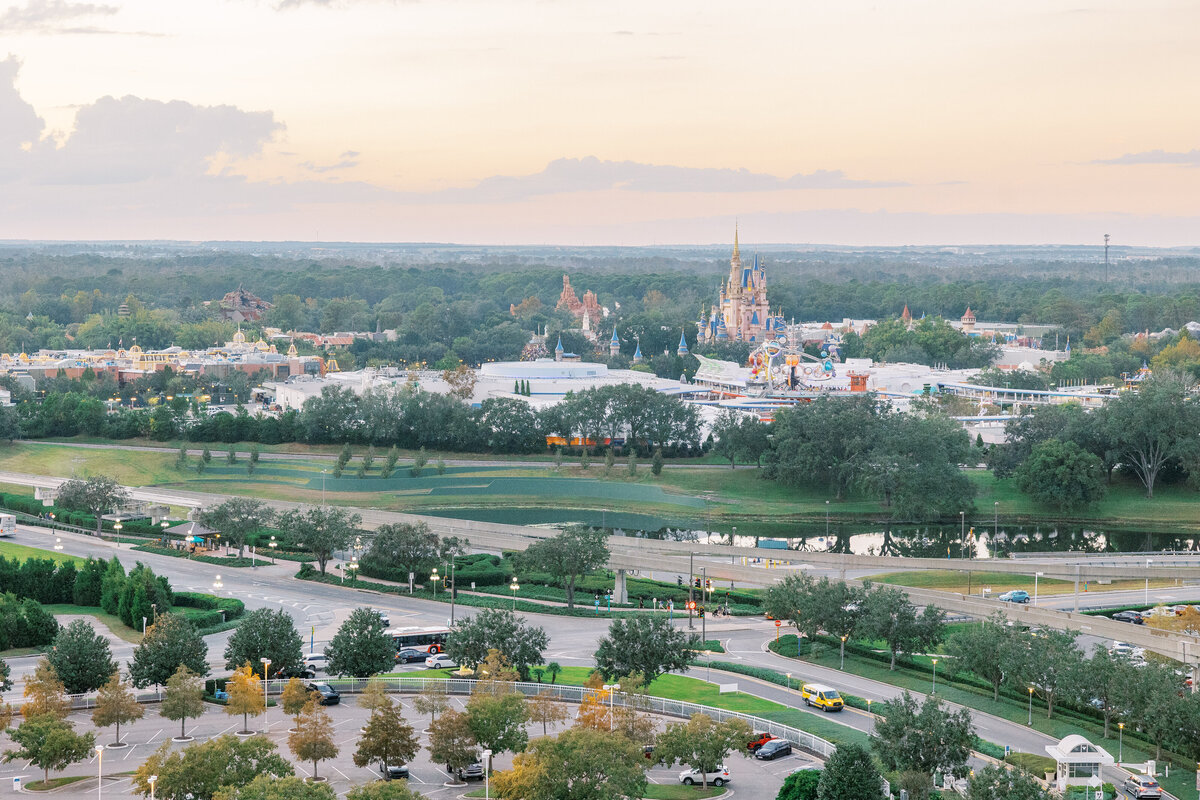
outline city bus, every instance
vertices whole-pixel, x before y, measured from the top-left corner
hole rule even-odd
[[[403,649],[410,648],[434,654],[441,653],[451,629],[444,627],[404,627],[390,629],[386,632],[393,640],[397,652]]]

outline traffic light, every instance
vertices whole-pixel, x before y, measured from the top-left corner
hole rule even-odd
[[[705,586],[706,590],[711,590],[712,588],[712,583],[711,579],[706,579],[705,582]]]
[[[697,577],[693,579],[693,584],[694,588],[698,588],[697,589],[701,587],[701,578]]]
[[[705,614],[705,611],[703,607],[698,608],[698,614],[699,618],[704,618]]]
[[[678,587],[683,585],[682,578],[681,576],[677,576],[677,583]]]

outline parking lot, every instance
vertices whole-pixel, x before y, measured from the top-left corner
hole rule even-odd
[[[103,757],[104,797],[132,797],[131,774],[152,752],[179,733],[179,724],[159,717],[156,705],[147,705],[144,719],[122,728],[122,740],[129,746],[118,749],[106,749],[113,740],[112,728],[97,732],[97,743],[107,746]],[[340,752],[336,758],[319,764],[319,772],[340,795],[352,787],[381,777],[377,766],[355,767],[351,759],[369,712],[355,705],[356,695],[344,695],[342,704],[326,707],[334,721],[335,740]],[[735,754],[727,759],[732,788],[750,797],[774,797],[786,775],[799,766],[814,763],[807,754],[795,754],[770,761],[760,761]],[[412,787],[431,798],[455,798],[477,787],[444,787],[448,777],[443,765],[432,764],[428,750],[422,749],[409,766]],[[188,721],[187,733],[199,742],[241,729],[241,717],[226,715],[222,706],[207,704],[201,718]],[[295,763],[286,744],[290,720],[277,706],[250,723],[253,730],[263,730],[283,755],[294,763],[298,776],[311,776],[311,763]],[[57,796],[94,797],[97,790],[95,778],[99,766],[94,755],[90,759],[53,775],[85,775],[90,779],[74,783],[54,792]],[[22,784],[41,779],[41,771],[22,762],[3,763],[0,779],[10,786],[13,777],[22,777]],[[683,766],[653,767],[647,773],[652,783],[676,783]],[[428,717],[419,716],[411,706],[412,695],[402,697],[406,718],[416,728],[423,743],[428,739],[420,732],[428,726]],[[76,712],[69,717],[79,731],[93,730],[89,712]],[[511,768],[512,753],[494,757],[493,770]],[[543,735],[540,723],[527,725],[531,739]],[[452,707],[462,711],[466,696],[452,696]],[[660,728],[674,719],[661,717],[655,719]],[[188,744],[171,742],[168,746],[180,749]],[[575,706],[567,705],[573,717]]]

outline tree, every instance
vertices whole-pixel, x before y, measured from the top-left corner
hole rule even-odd
[[[100,604],[102,609],[109,614],[119,615],[119,606],[126,579],[124,568],[115,556],[108,562],[101,580],[101,593]]]
[[[292,677],[287,682],[280,694],[280,704],[285,714],[297,718],[313,694],[304,684],[298,677]]]
[[[368,608],[356,608],[339,628],[325,651],[328,662],[327,670],[330,674],[349,675],[358,678],[365,678],[391,668],[395,662],[395,647],[378,613]]]
[[[223,786],[217,790],[213,796],[213,800],[336,800],[336,794],[328,783],[311,782],[295,776],[277,777],[269,775],[259,775],[243,787]]]
[[[428,457],[426,452],[426,448],[422,446],[414,458],[412,466],[410,468],[410,475],[413,477],[419,477],[428,461]]]
[[[866,637],[882,639],[887,643],[891,656],[890,669],[895,670],[897,654],[926,651],[940,642],[944,628],[944,612],[929,604],[918,616],[915,608],[900,589],[884,586],[878,586],[868,590],[863,604],[862,632]]]
[[[371,763],[379,763],[385,770],[389,765],[409,763],[421,748],[413,728],[403,719],[399,706],[390,706],[375,710],[371,715],[359,739],[357,749],[352,757],[356,766],[364,767]]]
[[[322,575],[326,573],[326,566],[334,552],[346,546],[362,521],[361,515],[335,507],[310,507],[306,509],[290,511],[280,516],[278,523],[281,528],[291,532],[295,540],[308,548],[317,561]]]
[[[459,664],[474,666],[482,663],[492,649],[498,650],[518,672],[522,680],[528,680],[530,666],[541,663],[549,641],[544,629],[526,624],[523,618],[506,609],[483,609],[473,617],[459,619],[454,625],[446,643],[446,653]]]
[[[478,761],[477,742],[466,714],[448,709],[431,723],[429,749],[434,762],[446,764],[448,773],[463,769]]]
[[[999,690],[1007,677],[1019,671],[1028,650],[1024,641],[1017,641],[1017,631],[1006,624],[1007,619],[1002,612],[997,612],[989,620],[966,627],[949,638],[947,642],[947,653],[954,670],[976,675],[990,683],[993,689],[993,699],[998,700]]]
[[[565,721],[569,718],[569,713],[564,705],[553,692],[548,689],[526,698],[527,712],[529,721],[543,724],[543,736],[548,735],[548,726],[554,724]]]
[[[496,796],[519,797],[528,800],[606,800],[610,798],[640,797],[646,792],[646,762],[640,747],[618,735],[590,729],[576,728],[561,732],[558,736],[538,739],[532,744],[529,752],[515,756],[513,769],[496,774],[492,779]]]
[[[1024,661],[1024,668],[1021,673],[1021,682],[1047,702],[1047,718],[1052,717],[1055,702],[1058,697],[1070,693],[1077,684],[1083,659],[1074,642],[1079,632],[1043,629],[1034,632],[1029,641],[1030,655]]]
[[[456,368],[444,370],[442,378],[450,388],[450,394],[460,400],[467,400],[472,396],[476,382],[476,374],[474,370],[464,364],[459,364]]]
[[[804,572],[798,572],[789,575],[783,580],[768,587],[764,599],[764,611],[772,618],[789,622],[801,636],[807,636],[811,641],[822,628],[822,600],[817,592],[817,584],[814,578]]]
[[[402,523],[389,523],[378,527],[368,549],[362,559],[363,568],[385,572],[378,577],[387,577],[387,572],[399,580],[406,580],[409,572],[419,575],[427,575],[432,568],[446,562],[463,547],[456,537],[441,538],[430,530],[424,522],[414,524]]]
[[[723,763],[724,759],[732,752],[749,753],[744,746],[753,731],[744,720],[733,718],[717,723],[708,714],[696,713],[686,722],[669,724],[656,740],[654,752],[669,763],[677,760],[702,772],[702,785],[707,789],[707,774]]]
[[[92,733],[76,734],[71,723],[51,715],[41,715],[28,718],[17,728],[8,732],[18,748],[4,752],[4,761],[25,760],[42,769],[44,774],[43,783],[48,784],[50,770],[59,771],[74,763],[84,760],[93,750],[95,739]]]
[[[66,698],[65,687],[47,658],[43,657],[38,663],[33,674],[25,676],[23,694],[25,701],[20,709],[22,714],[26,719],[46,715],[65,720],[70,710],[70,705]]]
[[[1132,671],[1131,682],[1126,689],[1126,699],[1132,717],[1138,720],[1139,726],[1155,745],[1155,759],[1161,759],[1164,742],[1172,741],[1182,743],[1189,740],[1189,729],[1194,733],[1198,723],[1197,715],[1200,711],[1193,695],[1181,698],[1179,677],[1169,665],[1156,662],[1147,662],[1147,664]],[[1193,745],[1197,740],[1190,738]]]
[[[394,444],[390,449],[381,468],[380,477],[385,479],[390,477],[394,471],[399,458],[399,453]]]
[[[648,684],[662,674],[686,669],[691,657],[690,651],[699,647],[699,637],[676,628],[664,617],[656,615],[614,619],[610,626],[608,635],[600,639],[595,654],[597,669],[608,679],[640,672]]]
[[[651,468],[652,475],[657,476],[661,475],[664,464],[664,460],[661,447],[655,449],[652,457]],[[559,461],[561,464],[561,454],[559,457]]]
[[[862,747],[856,744],[841,744],[827,761],[818,783],[817,800],[884,800],[882,779],[869,753]]]
[[[130,677],[134,685],[140,687],[164,685],[181,664],[185,666],[193,673],[202,676],[208,675],[207,645],[193,624],[182,615],[171,613],[158,613],[154,623],[135,649],[130,668]]]
[[[285,674],[299,668],[303,662],[302,643],[291,616],[285,611],[263,608],[248,612],[229,640],[224,655],[227,669],[234,669],[248,662],[254,669],[261,669],[261,658],[269,658],[273,670]]]
[[[76,619],[58,633],[53,642],[53,649],[48,653],[47,658],[69,694],[82,694],[97,689],[104,684],[115,669],[107,639],[97,634],[90,623],[81,619]]]
[[[269,525],[275,517],[274,511],[262,501],[254,498],[236,497],[223,502],[217,506],[202,513],[200,520],[203,525],[218,531],[229,541],[237,545],[239,558],[243,557],[246,541],[251,534]]]
[[[1191,393],[1191,386],[1181,375],[1162,370],[1140,384],[1139,391],[1120,394],[1102,409],[1103,416],[1116,434],[1116,444],[1122,460],[1134,473],[1145,488],[1147,497],[1151,497],[1160,472],[1171,459],[1180,459],[1188,463],[1196,456],[1196,443],[1193,434],[1198,427],[1196,402]]]
[[[819,783],[822,772],[816,769],[802,769],[793,772],[786,777],[777,795],[775,800],[816,800]]]
[[[1114,716],[1128,710],[1128,701],[1131,687],[1136,686],[1138,681],[1137,670],[1128,659],[1111,655],[1108,650],[1102,647],[1096,647],[1091,657],[1081,662],[1078,678],[1079,687],[1085,690],[1090,697],[1084,698],[1097,705],[1104,718],[1104,737],[1108,738],[1111,721]]]
[[[160,713],[165,719],[181,721],[181,729],[178,741],[189,740],[186,732],[186,719],[197,718],[204,713],[202,676],[193,672],[184,664],[180,664],[166,683],[164,695],[160,708]]]
[[[233,792],[247,786],[260,777],[282,778],[295,774],[292,765],[276,752],[276,745],[264,736],[255,736],[242,740],[229,733],[179,750],[164,742],[136,771],[132,780],[133,790],[146,797],[151,793],[150,776],[157,776],[155,796],[164,800],[206,800],[215,796],[218,791]]]
[[[394,781],[378,780],[350,788],[346,794],[346,800],[427,800],[426,796],[411,788],[406,780]]]
[[[590,529],[584,526],[576,525],[565,529],[553,537],[536,542],[528,547],[521,556],[521,563],[530,570],[550,573],[566,591],[568,608],[574,608],[574,596],[576,583],[581,576],[605,564],[609,557],[607,534],[603,531]]]
[[[918,708],[918,701],[906,690],[901,696],[881,704],[872,744],[887,769],[902,772],[916,772],[926,776],[939,772],[947,772],[957,777],[965,777],[974,739],[974,733],[969,710],[961,709],[956,713],[945,708],[940,698],[929,695]]]
[[[0,692],[6,692],[12,688],[13,684],[11,677],[11,669],[5,660],[0,659]]]
[[[91,476],[83,479],[74,477],[61,484],[55,498],[55,504],[65,509],[88,511],[96,517],[96,536],[100,535],[103,523],[102,515],[127,503],[130,497],[130,493],[114,479],[107,476]]]
[[[771,446],[765,457],[766,467],[765,476],[789,486],[812,486],[815,480],[823,480],[839,502],[868,464],[868,454],[874,441],[871,432],[878,430],[880,418],[887,412],[872,392],[860,396],[851,398],[833,398],[822,395],[812,402],[779,411],[771,427]]]
[[[108,682],[100,688],[92,718],[93,723],[98,727],[116,726],[114,744],[120,745],[120,725],[141,719],[144,714],[144,709],[129,685],[121,681],[120,674],[115,669]]]
[[[296,720],[296,728],[289,734],[288,741],[289,749],[298,759],[313,762],[313,778],[317,779],[317,768],[319,761],[333,759],[339,752],[334,740],[332,719],[314,697],[306,705]]]
[[[414,707],[420,714],[429,714],[431,729],[437,716],[448,710],[450,706],[446,689],[441,681],[429,681],[423,691],[416,695],[413,701]]]
[[[524,726],[528,719],[528,712],[523,694],[491,681],[477,685],[466,705],[466,715],[469,727],[477,743],[496,753],[507,751],[518,752],[525,749],[529,738]]]
[[[265,712],[265,701],[260,679],[248,662],[236,670],[226,683],[226,690],[228,697],[225,707],[225,713],[236,716],[240,713],[243,717],[243,730],[239,733],[246,734],[251,732],[248,726],[248,716],[259,716]]]
[[[1031,776],[1017,769],[1010,768],[1004,765],[991,764],[976,772],[970,779],[968,786],[967,800],[1051,800],[1051,795]]]
[[[1106,491],[1105,474],[1099,457],[1085,451],[1076,442],[1051,439],[1034,447],[1030,457],[1016,469],[1016,486],[1038,502],[1065,511],[1074,511],[1086,508],[1103,498]]]
[[[862,621],[865,593],[862,589],[850,586],[842,581],[832,581],[826,577],[821,577],[815,586],[814,601],[816,616],[821,622],[821,627],[829,634],[839,638],[840,654],[844,658],[845,643],[859,628]]]

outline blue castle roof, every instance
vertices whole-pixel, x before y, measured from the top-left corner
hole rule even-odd
[[[634,357],[636,359],[643,357],[640,350],[640,339],[636,345]]]
[[[614,327],[613,333],[611,339],[609,343],[619,345],[620,341],[617,332],[616,328]]]
[[[561,341],[561,334],[558,339],[557,345],[554,352],[563,352],[564,348]]]
[[[686,340],[685,333],[681,330],[681,336],[678,348],[679,353],[684,353],[688,352],[688,346]]]

